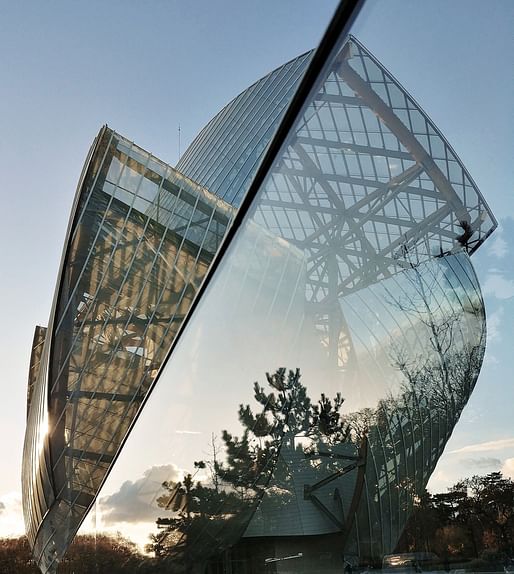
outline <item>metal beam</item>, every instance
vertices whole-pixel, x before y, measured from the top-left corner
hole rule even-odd
[[[377,156],[388,157],[398,159],[403,159],[409,161],[415,161],[412,155],[407,152],[399,150],[393,150],[385,148],[380,148],[352,143],[325,139],[321,139],[304,136],[297,136],[295,142],[304,145],[310,145],[318,147],[322,147],[328,149],[333,149],[353,152],[357,154],[363,154],[373,156]]]
[[[131,395],[116,393],[111,393],[79,390],[77,391],[72,391],[68,393],[68,400],[71,402],[80,399],[103,400],[121,402],[126,402],[130,403],[134,401],[142,401],[144,397],[144,394],[131,394]]]
[[[419,164],[423,166],[425,170],[441,193],[452,207],[458,219],[469,223],[470,217],[466,208],[448,180],[444,175],[433,159],[426,151],[420,143],[389,106],[373,91],[368,83],[344,60],[340,59],[337,72],[342,79],[363,101],[369,108],[377,114],[380,119],[405,147]]]
[[[65,448],[64,451],[66,456],[74,459],[78,459],[81,461],[92,461],[98,463],[105,463],[109,464],[113,462],[114,458],[114,455],[79,449],[71,448]]]

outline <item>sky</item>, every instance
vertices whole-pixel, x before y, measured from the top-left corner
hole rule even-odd
[[[4,303],[0,350],[0,386],[3,398],[0,422],[0,535],[20,532],[20,471],[25,419],[26,380],[34,326],[47,324],[69,214],[77,182],[89,148],[99,128],[105,123],[172,166],[204,124],[226,103],[255,80],[291,58],[316,46],[337,3],[331,0],[262,0],[253,4],[232,0],[186,2],[182,0],[121,0],[80,2],[76,0],[19,1],[0,0],[0,193],[3,216],[0,239],[1,299]],[[509,0],[496,0],[487,3],[477,0],[408,0],[370,1],[356,24],[355,35],[372,51],[425,109],[463,160],[500,222],[500,227],[473,259],[485,294],[488,316],[488,346],[485,364],[475,391],[433,477],[433,489],[443,489],[465,475],[502,469],[514,477],[514,425],[511,415],[514,393],[510,364],[514,309],[514,212],[513,175],[514,91],[512,70],[514,3]]]

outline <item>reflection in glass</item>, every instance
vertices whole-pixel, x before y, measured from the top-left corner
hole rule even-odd
[[[224,389],[215,398],[223,413],[233,404],[238,420],[220,413],[220,420],[231,420],[231,426],[209,428],[221,441],[212,445],[211,457],[195,460],[182,479],[165,483],[156,502],[161,512],[151,548],[167,565],[187,571],[214,572],[229,568],[233,572],[335,572],[382,563],[383,556],[393,554],[477,380],[485,350],[485,313],[480,289],[469,257],[493,229],[495,222],[469,176],[431,122],[362,45],[352,38],[338,50],[275,162],[205,296],[174,360],[201,360],[208,365],[194,367],[204,373],[222,370]],[[243,371],[260,377],[267,370],[266,384],[255,383],[252,402],[243,402],[250,379],[242,380],[228,364],[235,356]],[[245,257],[259,227],[276,242],[278,250]],[[274,289],[259,289],[265,269],[283,269]],[[280,262],[285,244],[297,262],[292,269]],[[201,393],[200,373],[186,371],[186,375]],[[194,333],[194,344],[205,351],[196,357],[188,349]],[[278,294],[283,283],[294,285],[282,300]],[[252,357],[253,344],[256,340],[259,358]],[[244,343],[238,340],[243,331],[250,334]],[[431,156],[430,138],[438,152]],[[220,327],[224,312],[227,328]]]
[[[162,513],[157,523],[162,530],[153,537],[152,551],[170,563],[211,565],[223,560],[242,561],[258,572],[266,554],[275,557],[302,554],[302,566],[307,572],[318,566],[320,553],[330,554],[326,571],[337,571],[341,553],[373,565],[395,549],[416,501],[420,497],[476,381],[483,356],[485,332],[482,300],[468,257],[463,253],[429,261],[341,300],[341,307],[347,311],[349,330],[355,337],[353,365],[343,373],[320,371],[296,342],[287,354],[305,367],[305,377],[298,369],[287,372],[283,367],[266,376],[266,384],[254,383],[253,402],[238,408],[239,432],[229,429],[214,429],[221,443],[212,445],[211,457],[194,462],[194,468],[179,482],[166,482],[157,502]],[[272,318],[265,326],[258,314],[244,303],[233,316],[235,324],[244,319],[246,327],[262,335],[277,325]],[[211,304],[217,306],[230,299],[215,283],[211,292]],[[325,390],[336,383],[340,390],[331,396]],[[201,469],[207,469],[206,479],[194,480]],[[233,392],[245,382],[229,380]],[[228,333],[228,343],[238,345]]]
[[[154,571],[246,574],[252,572],[337,572],[373,566],[411,560],[417,568],[423,556],[407,557],[412,517],[425,499],[425,488],[477,380],[485,350],[485,308],[470,257],[497,225],[478,189],[441,134],[407,93],[354,37],[340,39],[251,205],[170,360],[170,379],[154,388],[161,366],[189,310],[247,187],[310,55],[295,59],[250,88],[204,129],[185,156],[181,174],[105,127],[99,134],[80,184],[51,321],[29,379],[30,408],[24,463],[29,470],[24,486],[26,522],[36,558],[44,572],[53,572],[109,474],[100,502],[112,517],[130,485],[138,485],[131,511],[144,512],[154,558],[146,564]],[[222,146],[206,145],[237,127],[230,144],[233,162],[229,171]],[[156,482],[145,502],[138,498],[158,469],[170,475]],[[266,114],[269,94],[274,88],[281,106]],[[247,138],[261,111],[262,129],[253,141]],[[200,436],[193,449],[177,436]],[[49,433],[39,442],[37,430],[45,419]],[[145,478],[141,483],[132,475],[118,469],[135,469]],[[124,445],[139,411],[142,416]]]

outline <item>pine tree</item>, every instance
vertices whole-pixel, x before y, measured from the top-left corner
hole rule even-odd
[[[239,437],[224,429],[221,434],[226,460],[221,461],[213,438],[213,460],[195,462],[197,470],[211,468],[212,484],[195,483],[193,475],[189,474],[179,483],[163,483],[165,493],[157,501],[158,505],[174,514],[171,518],[160,519],[158,524],[165,529],[161,534],[153,536],[150,548],[158,556],[172,558],[184,565],[184,572],[193,572],[193,564],[199,565],[220,555],[239,540],[264,494],[275,498],[277,504],[285,504],[288,498],[288,485],[278,478],[277,466],[281,453],[303,447],[295,447],[295,437],[309,438],[313,444],[335,445],[350,438],[350,428],[340,413],[344,400],[339,392],[333,400],[322,394],[317,404],[313,404],[301,379],[300,371],[281,368],[272,374],[266,373],[267,387],[254,382],[254,396],[256,407],[240,404],[237,414],[243,430]],[[319,469],[324,470],[333,463],[328,459]],[[308,462],[302,450],[301,456]]]

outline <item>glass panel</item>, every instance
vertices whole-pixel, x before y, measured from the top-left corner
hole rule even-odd
[[[32,492],[33,506],[28,522],[35,545],[34,555],[44,568],[49,568],[64,552],[93,501],[157,373],[225,232],[231,214],[230,207],[197,185],[192,185],[180,175],[181,189],[177,189],[170,167],[162,167],[172,179],[166,186],[177,191],[164,218],[159,210],[161,195],[168,199],[169,192],[161,189],[162,179],[145,168],[150,156],[143,150],[132,151],[130,143],[108,129],[104,129],[93,151],[91,170],[79,190],[79,206],[64,267],[52,338],[50,379],[40,368],[28,389],[50,422],[41,421],[41,436],[36,429],[30,448],[41,453],[34,458],[35,485],[29,476],[26,488]],[[47,362],[50,348],[47,344],[43,357]],[[43,495],[43,485],[50,486],[50,494]],[[115,141],[105,154],[107,141]],[[188,233],[193,218],[195,232]],[[204,242],[208,223],[209,240]]]
[[[262,78],[225,107],[193,142],[175,170],[108,129],[102,131],[81,185],[48,334],[34,342],[28,386],[29,417],[24,459],[24,504],[29,539],[42,570],[53,572],[90,508],[83,532],[95,532],[95,545],[106,539],[131,558],[117,565],[130,571],[184,574],[333,573],[502,572],[511,572],[514,534],[511,406],[509,337],[500,337],[514,294],[512,265],[505,263],[512,232],[508,217],[482,248],[497,224],[481,193],[441,133],[405,90],[356,37],[341,37],[291,130],[233,237],[176,347],[177,337],[225,234],[313,54],[302,55]],[[452,95],[431,73],[453,58],[455,49],[439,47],[440,28],[413,17],[407,26],[390,2],[366,36],[385,51],[400,40],[402,52],[418,53],[422,28],[430,28],[429,57],[399,58],[398,72],[418,89],[426,75],[433,98]],[[143,554],[121,541],[117,531],[133,539]],[[484,81],[474,83],[474,92],[501,83]],[[479,165],[494,148],[483,143]],[[487,306],[490,344],[485,358]],[[155,384],[171,348],[171,358],[159,382]],[[433,116],[451,124],[445,109]],[[498,352],[504,360],[502,371],[495,371]],[[476,138],[458,135],[459,146]],[[483,365],[482,384],[474,387]]]
[[[491,214],[482,201],[478,217],[474,211],[479,189],[472,187],[467,205],[448,183],[446,162],[433,160],[396,113],[378,100],[371,84],[351,64],[352,57],[370,57],[363,46],[352,38],[341,42],[257,194],[165,369],[166,384],[157,384],[98,501],[102,529],[113,530],[123,521],[128,535],[141,542],[153,532],[149,549],[155,556],[154,567],[207,573],[334,572],[374,569],[413,571],[444,568],[445,557],[432,549],[411,551],[410,537],[430,479],[477,380],[484,357],[486,328],[483,298],[470,256],[491,224]],[[334,82],[351,86],[377,118],[379,129],[391,139],[379,139],[374,149],[339,143],[330,107],[352,106],[342,97],[324,103],[322,114],[317,103],[325,93],[344,94],[346,89],[334,90]],[[351,126],[366,130],[357,107],[347,108]],[[442,150],[447,143],[435,132]]]

